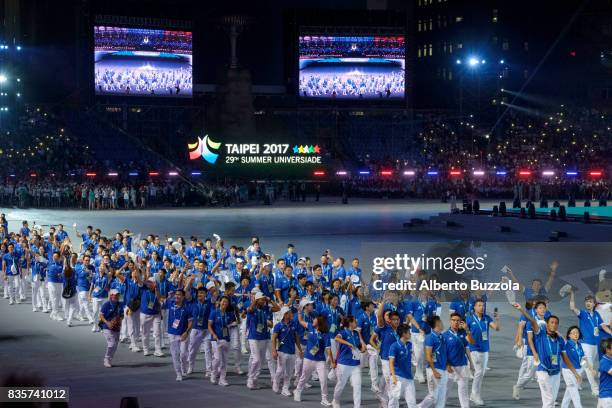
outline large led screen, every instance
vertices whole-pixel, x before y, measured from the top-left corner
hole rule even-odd
[[[192,97],[192,32],[120,27],[94,26],[94,34],[95,53],[94,60],[95,92],[99,95],[144,96]]]
[[[299,37],[299,94],[302,99],[401,99],[405,97],[405,40],[403,36],[394,37],[372,36],[327,36],[305,35]]]

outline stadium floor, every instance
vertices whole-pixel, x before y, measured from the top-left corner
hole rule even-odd
[[[102,363],[105,341],[102,335],[91,333],[90,326],[78,321],[72,329],[50,320],[48,314],[32,313],[29,301],[24,304],[9,307],[6,300],[0,298],[0,372],[7,373],[16,370],[42,374],[49,385],[70,386],[71,407],[106,408],[118,407],[121,396],[138,396],[141,407],[157,408],[179,403],[184,406],[216,406],[235,407],[248,405],[254,407],[318,407],[320,401],[318,385],[302,394],[303,403],[271,393],[268,370],[263,370],[261,383],[265,388],[251,392],[245,387],[246,376],[227,375],[231,386],[223,388],[203,380],[201,356],[197,363],[197,372],[181,383],[176,383],[170,358],[145,357],[140,353],[131,353],[124,344],[118,349],[112,370],[103,368]],[[90,223],[109,234],[126,227],[137,233],[188,237],[193,234],[203,237],[218,233],[229,243],[246,243],[251,235],[261,236],[263,250],[280,254],[288,242],[294,243],[299,254],[315,256],[325,247],[346,257],[358,255],[362,242],[440,241],[440,237],[406,232],[401,224],[413,217],[423,217],[448,210],[448,205],[437,202],[418,202],[367,200],[354,200],[347,206],[328,200],[321,203],[289,204],[266,207],[246,207],[223,209],[179,209],[132,211],[21,210],[13,209],[0,209],[8,215],[11,230],[15,229],[23,218],[40,224],[62,223],[69,228],[75,221],[81,229]],[[488,372],[483,383],[483,398],[489,407],[541,407],[538,385],[533,380],[523,392],[520,403],[510,398],[520,362],[513,354],[512,349],[517,313],[507,304],[491,304],[500,308],[502,332],[492,334],[493,341]],[[364,370],[362,407],[378,407],[378,402],[370,390],[369,377]],[[568,326],[570,312],[565,304],[552,304],[552,308],[561,318],[563,330]],[[594,407],[596,403],[586,385],[581,393],[583,406]],[[451,387],[447,407],[459,407],[456,387]],[[341,403],[344,407],[352,405],[350,386],[346,386]],[[417,402],[426,395],[426,385],[417,385]],[[447,316],[448,305],[444,305],[443,316]],[[330,398],[333,391],[332,382],[328,387]],[[562,384],[558,401],[562,398],[564,388]],[[494,203],[482,203],[483,207]]]

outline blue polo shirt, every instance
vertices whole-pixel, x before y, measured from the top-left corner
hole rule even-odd
[[[490,347],[489,338],[489,324],[494,320],[488,315],[483,315],[482,318],[478,318],[475,314],[471,314],[467,317],[466,322],[469,326],[475,343],[469,345],[470,351],[484,352],[488,352]]]
[[[295,313],[294,320],[296,324],[298,338],[300,339],[300,343],[303,345],[307,345],[308,332],[299,322],[297,315]],[[318,315],[318,314],[314,309],[310,315],[303,314],[305,312],[300,312],[302,315],[302,319],[307,323],[311,324]]]
[[[432,355],[434,362],[434,367],[439,370],[445,370],[447,362],[447,355],[446,342],[444,337],[441,333],[439,334],[433,331],[426,336],[424,344],[426,348],[428,347],[432,349]],[[429,362],[427,362],[427,366],[429,367]]]
[[[426,335],[431,332],[431,328],[427,322],[427,319],[435,314],[437,309],[437,303],[433,300],[430,299],[425,302],[421,302],[420,300],[416,300],[411,303],[411,307],[406,311],[413,316],[413,317],[424,331]],[[419,333],[418,329],[413,325],[411,325],[411,329],[412,333]]]
[[[442,334],[446,343],[447,357],[448,364],[455,367],[466,366],[468,361],[465,348],[468,346],[467,335],[465,331],[460,329],[457,333],[449,329]]]
[[[93,289],[92,292],[92,297],[99,299],[108,298],[108,289],[107,291],[108,283],[108,279],[106,275],[100,276],[97,272],[92,280]]]
[[[263,293],[265,295],[268,297],[272,298],[274,294],[274,280],[272,275],[266,275],[262,274],[259,279],[256,280],[256,284]]]
[[[47,274],[48,282],[55,283],[63,283],[62,273],[63,275],[63,261],[54,262],[56,261],[50,261],[47,268]],[[8,271],[8,265],[7,268]]]
[[[543,287],[538,290],[539,291],[535,291],[530,287],[525,287],[523,293],[526,301],[527,300],[533,299],[537,296],[547,296],[547,292],[545,288]]]
[[[269,315],[271,317],[270,306],[266,305],[260,309],[255,306],[252,312],[247,312],[247,324],[248,340],[266,340],[270,339],[270,333],[269,328],[267,323]]]
[[[573,366],[576,370],[580,369],[581,365],[581,361],[585,355],[582,347],[579,340],[578,344],[569,338],[565,343],[565,347],[564,349],[566,354],[571,362]],[[568,368],[564,361],[562,359],[561,364],[561,368]]]
[[[289,298],[289,290],[291,286],[297,286],[297,281],[294,277],[290,279],[283,275],[280,275],[275,281],[275,288],[281,291],[281,297],[282,301],[286,303]]]
[[[451,302],[449,309],[460,315],[464,320],[466,316],[470,311],[470,303],[469,299],[467,300],[460,299],[456,299]]]
[[[235,321],[235,314],[227,310],[224,312],[217,308],[210,312],[209,318],[209,322],[212,322],[212,327],[214,332],[220,340],[230,341],[229,324]],[[216,341],[213,337],[211,341]]]
[[[192,328],[200,330],[207,330],[208,326],[208,321],[210,317],[211,311],[211,302],[207,299],[204,303],[197,301],[192,304],[192,309],[191,313],[193,321],[192,322]]]
[[[601,327],[604,323],[600,315],[596,310],[590,313],[584,309],[578,314],[579,324],[580,330],[582,334],[582,342],[586,344],[593,345],[598,345],[600,340],[600,335],[602,330]]]
[[[155,292],[149,289],[143,289],[141,296],[140,312],[146,315],[155,315],[160,314],[161,310],[161,305],[157,296]]]
[[[386,324],[383,328],[377,327],[376,329],[376,333],[378,336],[380,343],[380,358],[383,360],[388,360],[389,351],[392,344],[398,340],[399,338],[395,329],[393,329],[390,325]]]
[[[288,324],[281,321],[275,325],[273,329],[273,333],[276,333],[278,337],[278,351],[287,354],[294,355],[296,346],[295,341],[296,332],[295,321],[291,320]]]
[[[361,360],[353,358],[353,348],[343,344],[338,343],[338,352],[337,363],[340,364],[350,366],[358,366]],[[347,329],[344,329],[338,333],[342,338],[344,340],[352,344],[355,348],[355,350],[359,350],[361,344],[358,332]]]
[[[612,398],[612,377],[609,372],[612,370],[612,359],[605,355],[600,359],[599,370],[600,375],[599,382],[599,398]]]
[[[334,309],[328,306],[323,309],[321,314],[325,316],[327,320],[329,326],[329,330],[330,336],[334,337],[340,329],[340,322],[343,315],[344,317],[344,311],[338,306]]]
[[[360,330],[365,343],[368,344],[372,335],[376,326],[376,316],[372,313],[369,317],[366,312],[362,311],[357,315],[357,323]]]
[[[325,349],[330,347],[330,336],[326,333],[322,333],[317,330],[313,327],[312,323],[309,323],[306,330],[307,336],[306,348],[304,354],[304,358],[313,361],[325,361]]]
[[[77,278],[77,290],[80,292],[89,290],[91,285],[90,278],[90,274],[91,276],[90,270],[88,266],[87,267],[81,263],[77,263],[75,266],[74,271]]]
[[[120,315],[123,315],[125,305],[121,302],[117,302],[107,301],[101,306],[100,312],[108,322]],[[101,328],[103,329],[110,330],[106,323],[101,323]]]
[[[540,362],[537,368],[537,371],[544,371],[549,373],[549,375],[555,375],[560,372],[562,356],[561,356],[565,351],[565,342],[561,336],[558,336],[554,339],[548,335],[545,327],[541,327],[537,334],[534,333],[534,344],[540,358]]]
[[[169,299],[165,301],[165,305],[168,311],[168,333],[175,335],[182,335],[187,329],[189,320],[191,320],[191,314],[189,308],[184,300],[182,306],[177,306],[174,299]]]
[[[411,380],[413,379],[412,370],[412,344],[410,341],[403,343],[400,339],[391,345],[389,352],[389,357],[392,357],[396,376],[406,379]]]

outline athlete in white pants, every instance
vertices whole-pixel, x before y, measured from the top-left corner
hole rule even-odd
[[[89,307],[89,291],[78,291],[78,302],[79,306],[78,313],[83,318],[87,318],[89,324],[93,324],[94,320],[93,315]]]
[[[280,308],[274,301],[270,300],[261,292],[253,293],[251,303],[247,309],[247,319],[248,333],[250,352],[247,386],[250,389],[258,389],[257,381],[265,359],[268,363],[268,367],[272,376],[276,372],[275,365],[272,358],[271,350],[269,346],[270,342],[269,318],[272,313],[278,312]]]
[[[51,313],[50,318],[54,320],[64,320],[60,313],[60,306],[61,298],[63,287],[62,283],[54,282],[48,282],[48,289],[50,297],[51,307]]]
[[[474,339],[471,334],[469,327],[458,313],[451,313],[449,325],[449,329],[443,333],[447,350],[447,360],[449,375],[448,373],[449,380],[456,382],[458,391],[458,397],[461,408],[469,408],[470,405],[468,385],[469,381],[469,374],[467,354],[467,346],[474,343]],[[448,395],[448,386],[447,388],[447,397]]]
[[[236,320],[235,312],[229,309],[230,299],[224,296],[220,298],[219,307],[211,312],[208,323],[208,330],[211,336],[213,352],[213,356],[212,371],[210,380],[214,385],[219,380],[219,385],[224,386],[230,385],[226,380],[227,362],[228,361],[230,334],[229,335],[230,326],[236,326]]]
[[[203,342],[206,337],[210,338],[208,335],[208,320],[210,315],[211,301],[207,301],[206,298],[207,293],[205,289],[202,288],[198,290],[197,296],[197,300],[192,307],[192,328],[189,339],[188,356],[188,367],[187,374],[191,374],[194,370],[196,358]],[[205,362],[204,371],[205,373],[210,372],[209,360],[210,356],[210,341],[208,341],[205,350]]]
[[[271,348],[272,358],[277,361],[275,373],[273,375],[272,388],[275,393],[281,393],[285,396],[292,396],[289,390],[291,375],[295,366],[296,354],[296,347],[299,354],[303,356],[300,342],[297,335],[296,329],[293,323],[293,315],[289,307],[283,306],[280,311],[281,321],[274,326],[271,338]]]
[[[143,355],[146,356],[151,355],[150,348],[150,341],[151,331],[153,332],[154,346],[154,356],[163,357],[164,355],[161,348],[161,334],[162,330],[161,323],[161,313],[149,314],[141,313],[141,326]]]
[[[389,353],[389,366],[391,374],[391,382],[389,396],[389,408],[399,408],[402,395],[404,398],[408,408],[417,408],[414,382],[412,376],[412,344],[410,341],[411,335],[409,326],[405,324],[399,326],[398,331],[399,340],[392,344]]]
[[[353,392],[353,404],[354,408],[360,408],[361,404],[361,390],[362,380],[360,364],[361,357],[361,353],[366,351],[366,347],[360,332],[357,329],[357,322],[354,316],[348,316],[342,318],[342,325],[345,329],[342,330],[336,335],[335,340],[338,347],[337,358],[336,377],[337,381],[334,390],[332,404],[334,408],[340,408],[340,399],[344,388],[348,380],[350,380]]]
[[[577,326],[573,326],[568,329],[566,339],[565,352],[578,374],[582,377],[583,372],[582,365],[585,365],[587,370],[593,369],[587,362],[583,348],[580,342],[581,334],[580,330]],[[580,393],[580,386],[573,372],[563,363],[561,373],[565,383],[565,391],[562,402],[561,408],[569,408],[570,404],[573,404],[574,408],[582,408]]]
[[[431,407],[440,408],[444,408],[446,401],[446,394],[447,390],[448,374],[446,370],[447,362],[447,355],[446,344],[442,335],[443,325],[441,320],[438,316],[434,316],[429,319],[432,329],[431,333],[426,336],[425,343],[425,356],[428,366],[426,370],[428,389],[428,394],[418,406],[421,408],[427,408]]]

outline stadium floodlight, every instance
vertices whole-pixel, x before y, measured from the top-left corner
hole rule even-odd
[[[578,174],[578,172],[574,171],[567,171],[566,174],[568,176],[577,176]]]
[[[362,170],[358,172],[360,173],[358,174],[363,175],[370,175],[370,171],[366,170]]]
[[[3,83],[7,81],[8,79],[8,77],[4,74],[0,74],[0,83]]]
[[[485,58],[484,60],[483,58],[481,61],[481,64],[485,64],[486,62]]]
[[[336,175],[341,176],[346,176],[347,174],[347,172],[345,171],[338,171],[337,170]]]
[[[456,62],[456,64],[460,65],[462,62],[460,59],[457,59]]]
[[[381,170],[381,175],[384,176],[389,176],[393,175],[393,171],[389,170],[383,170],[382,172]]]
[[[21,46],[18,46],[16,47],[17,51],[21,51]]]
[[[551,170],[546,170],[542,172],[542,175],[545,176],[554,176],[555,172]]]
[[[202,173],[198,171],[192,171],[191,174],[193,176],[200,176]]]
[[[505,171],[496,171],[496,175],[501,176],[506,176],[507,174],[507,172]]]
[[[107,175],[110,177],[117,177],[118,175],[118,173],[116,172],[109,172]]]
[[[459,170],[451,170],[449,174],[452,176],[459,176],[463,173]]]
[[[406,176],[414,176],[416,174],[414,170],[406,170],[402,173]]]
[[[468,61],[468,64],[473,67],[479,64],[479,60],[478,59],[474,57],[470,57]]]
[[[486,173],[482,170],[474,170],[473,173],[474,176],[484,176],[485,174]]]
[[[436,176],[438,175],[438,171],[427,171],[427,175],[432,176]]]
[[[172,176],[178,176],[179,173],[175,171],[170,171],[168,174],[168,176],[174,177]]]
[[[502,59],[498,62],[503,65],[504,63],[505,65],[505,61],[506,60]]]
[[[139,173],[137,172],[129,172],[128,175],[131,176],[138,176]]]

